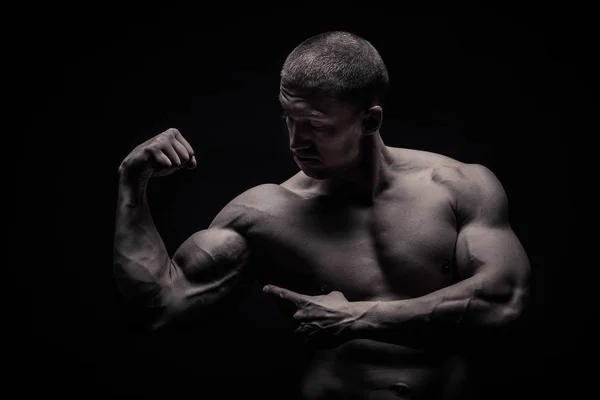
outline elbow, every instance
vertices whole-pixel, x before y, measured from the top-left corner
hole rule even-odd
[[[182,300],[167,291],[155,288],[152,290],[145,291],[125,290],[121,290],[121,295],[128,319],[136,329],[153,332],[173,324],[182,307]]]
[[[483,286],[482,290],[478,291],[479,296],[483,303],[487,303],[488,317],[488,321],[490,325],[503,326],[511,326],[521,321],[526,311],[529,298],[529,288],[527,276],[521,276],[517,277],[513,276],[504,276],[500,278],[491,276]]]
[[[152,314],[149,326],[151,331],[156,331],[172,327],[186,325],[190,323],[203,325],[208,315],[207,309],[213,304],[207,304],[207,299],[203,296],[193,290],[176,290],[172,288],[166,288],[155,299],[153,304],[146,308],[152,309]]]
[[[501,306],[501,314],[499,319],[498,324],[504,326],[509,326],[519,322],[523,314],[523,308],[521,305],[513,304],[508,304]]]
[[[174,324],[182,317],[186,308],[185,305],[185,300],[179,292],[172,290],[163,290],[159,295],[154,298],[151,304],[147,302],[146,308],[152,311],[149,322],[149,330],[153,332],[158,331]]]
[[[511,293],[507,300],[507,301],[500,303],[499,324],[506,326],[511,326],[519,322],[524,317],[527,306],[529,295],[527,288],[519,285],[512,288]]]
[[[507,322],[512,323],[520,321],[525,315],[530,298],[530,274],[528,269],[518,278],[513,280],[511,287],[509,299],[506,306],[507,310],[506,315]]]
[[[529,295],[527,286],[511,282],[510,284],[506,283],[500,284],[496,283],[492,286],[488,286],[486,290],[478,291],[475,297],[478,301],[475,303],[480,305],[478,321],[484,326],[493,327],[511,326],[519,322],[522,318],[525,312]],[[493,291],[489,289],[493,287]]]

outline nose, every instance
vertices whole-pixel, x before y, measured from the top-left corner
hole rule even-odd
[[[306,150],[312,148],[313,144],[308,133],[298,128],[297,124],[292,123],[288,123],[288,129],[290,144],[290,149],[293,151]]]

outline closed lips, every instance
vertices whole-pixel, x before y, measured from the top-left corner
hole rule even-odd
[[[316,158],[314,157],[310,157],[301,155],[294,153],[294,155],[298,158],[305,160],[316,160]]]

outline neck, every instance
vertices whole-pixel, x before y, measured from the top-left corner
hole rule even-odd
[[[378,131],[375,134],[364,137],[361,146],[361,152],[359,158],[355,164],[337,177],[327,180],[326,185],[331,194],[337,193],[345,195],[363,202],[372,203],[381,191],[383,191],[389,184],[391,175],[390,170],[392,162],[392,158],[379,133]]]

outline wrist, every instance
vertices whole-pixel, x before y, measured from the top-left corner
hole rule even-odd
[[[119,181],[119,185],[132,189],[137,190],[145,190],[149,179],[152,173],[151,171],[144,172],[136,171],[126,165],[122,163],[119,167],[117,173]]]
[[[356,309],[355,312],[356,317],[354,322],[352,325],[352,331],[357,334],[365,334],[377,331],[379,328],[378,310],[379,302],[375,301],[367,301],[363,302],[355,302]]]

